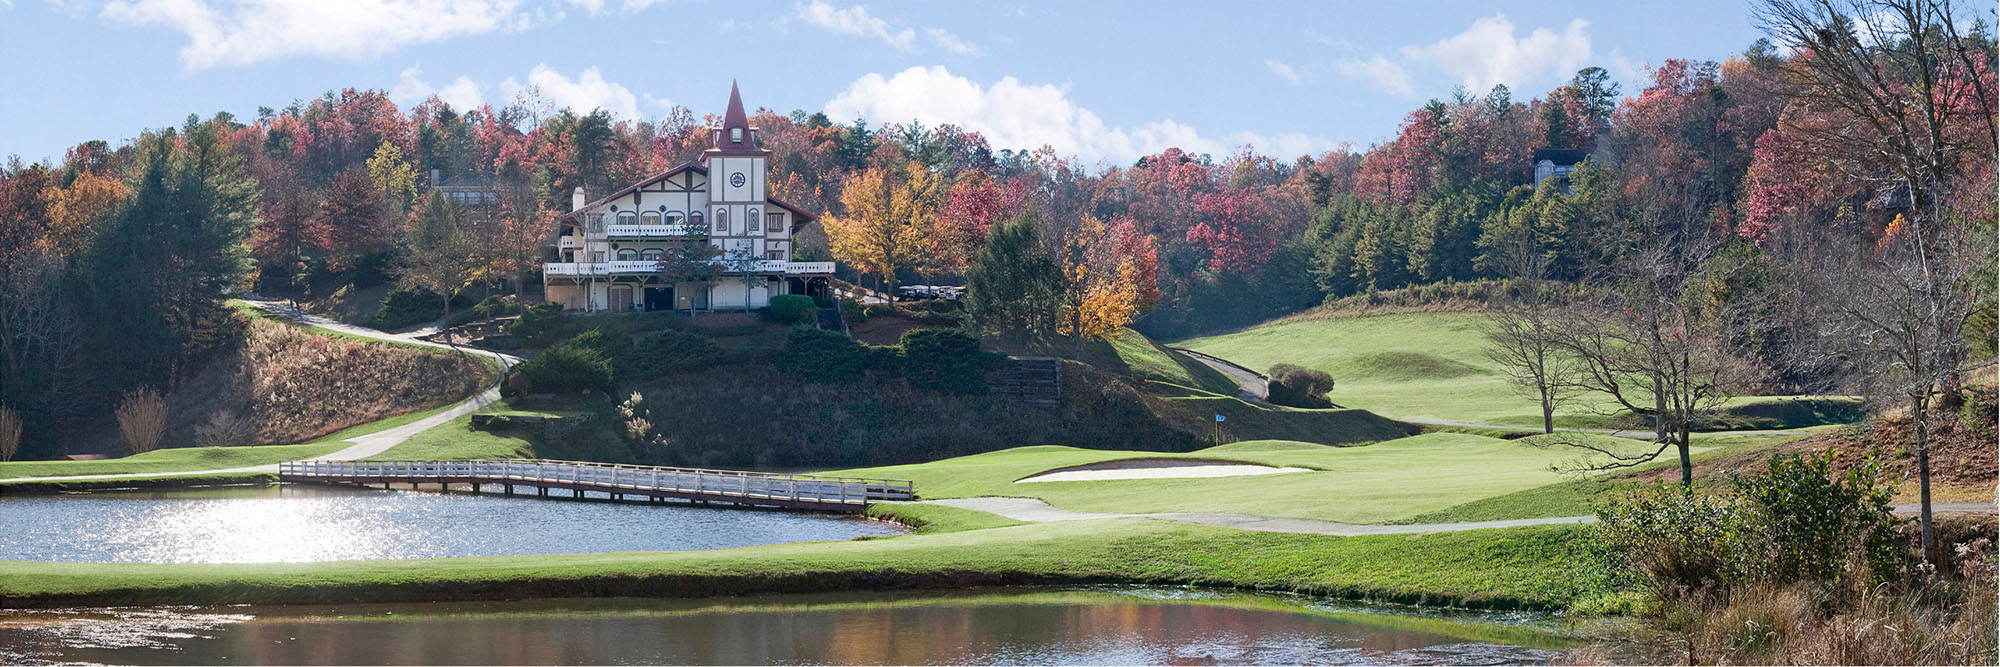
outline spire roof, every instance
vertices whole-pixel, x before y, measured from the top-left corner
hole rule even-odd
[[[724,140],[728,141],[727,131],[732,128],[744,128],[740,142],[730,142],[748,144],[752,141],[749,132],[749,127],[736,82],[732,80],[732,87],[723,123],[725,134]]]

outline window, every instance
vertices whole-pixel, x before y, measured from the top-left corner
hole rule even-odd
[[[632,225],[637,224],[637,215],[631,211],[618,212],[615,224],[620,225]]]
[[[714,224],[717,234],[725,235],[730,233],[730,225],[726,209],[717,209],[715,212]]]
[[[771,260],[784,260],[783,251],[779,250],[768,250],[766,254],[766,259]]]
[[[730,128],[730,141],[733,143],[741,143],[743,139],[743,131],[741,127]]]
[[[605,261],[605,251],[592,251],[591,254],[593,263],[601,263]]]
[[[760,212],[752,208],[746,213],[747,231],[754,234],[762,232],[761,226],[762,224]]]
[[[592,234],[600,234],[604,233],[604,216],[601,214],[593,214],[589,216],[589,223],[588,232]]]
[[[693,225],[702,225],[705,223],[704,214],[700,211],[697,210],[690,213],[689,223]]]
[[[774,212],[767,215],[768,225],[768,230],[773,233],[783,233],[785,230],[785,214]]]
[[[637,259],[637,253],[634,249],[626,248],[617,251],[617,261],[632,261]]]
[[[655,226],[661,224],[661,217],[659,213],[655,212],[646,212],[641,215],[640,225]]]
[[[681,224],[683,216],[680,212],[671,212],[664,214],[664,224],[669,225],[677,225]]]
[[[640,259],[648,261],[662,261],[664,258],[664,251],[656,248],[652,248],[641,251],[640,255]]]

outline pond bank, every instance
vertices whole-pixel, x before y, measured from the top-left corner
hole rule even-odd
[[[1548,526],[1427,535],[1343,537],[1248,532],[1175,522],[1117,519],[1017,526],[985,513],[929,507],[890,517],[925,528],[926,534],[836,542],[795,543],[701,552],[656,552],[251,564],[184,564],[0,562],[0,608],[177,604],[295,604],[636,596],[693,598],[764,593],[960,588],[983,585],[1130,583],[1275,590],[1346,598],[1474,608],[1561,610],[1602,597],[1601,585],[1580,563],[1576,527]]]

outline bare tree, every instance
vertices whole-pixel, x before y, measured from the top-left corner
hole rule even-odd
[[[256,444],[254,440],[256,433],[255,425],[249,417],[232,409],[225,408],[212,412],[204,422],[195,426],[192,432],[195,442],[204,446],[235,446]]]
[[[1959,32],[1977,21],[1982,10],[1957,7],[1949,0],[1766,0],[1755,10],[1763,31],[1800,54],[1786,65],[1795,81],[1792,104],[1845,121],[1820,128],[1793,126],[1815,153],[1851,176],[1873,182],[1899,214],[1896,222],[1873,249],[1851,241],[1821,260],[1846,269],[1802,298],[1825,312],[1822,340],[1857,356],[1855,367],[1870,384],[1907,399],[1920,486],[1922,546],[1928,558],[1937,563],[1930,498],[1929,423],[1935,395],[1947,409],[1957,401],[1966,359],[1965,322],[1992,284],[1977,285],[1976,272],[1992,243],[1947,214],[1953,201],[1968,198],[1990,211],[1992,192],[1955,192],[1968,170],[1993,170],[1996,150],[1995,92],[1981,74],[1992,58],[1982,40]]]
[[[11,408],[0,406],[0,461],[11,461],[18,452],[20,447],[23,427],[23,423],[19,413]]]
[[[62,287],[64,271],[61,257],[43,249],[30,248],[0,271],[0,398],[16,408],[58,424],[74,416],[80,407],[78,386],[87,375],[79,370],[81,359],[81,329],[72,297],[73,292]]]
[[[1578,377],[1574,361],[1565,351],[1560,338],[1562,331],[1561,305],[1554,299],[1547,278],[1554,259],[1525,238],[1506,241],[1492,255],[1492,266],[1509,279],[1516,293],[1514,297],[1495,305],[1490,314],[1487,336],[1491,344],[1487,351],[1488,358],[1499,364],[1509,380],[1520,392],[1536,399],[1542,416],[1544,433],[1553,433],[1554,410],[1575,396]]]
[[[1565,311],[1557,340],[1575,365],[1574,389],[1604,395],[1629,413],[1652,417],[1656,449],[1640,454],[1622,453],[1581,439],[1568,443],[1604,454],[1609,462],[1594,464],[1595,469],[1625,468],[1652,461],[1670,448],[1678,451],[1683,485],[1692,485],[1691,436],[1694,424],[1758,379],[1758,370],[1732,349],[1719,325],[1720,318],[1684,304],[1682,296],[1691,258],[1683,253],[1684,248],[1669,237],[1638,250],[1619,262],[1616,295],[1601,303],[1576,306]]]
[[[445,323],[450,321],[450,301],[466,288],[480,281],[488,267],[477,230],[469,213],[464,207],[441,196],[428,197],[405,232],[402,252],[396,266],[400,281],[408,286],[427,290],[441,297]]]
[[[164,434],[167,420],[167,411],[162,395],[150,387],[142,387],[126,393],[116,410],[115,415],[121,433],[133,454],[139,454],[154,450]]]

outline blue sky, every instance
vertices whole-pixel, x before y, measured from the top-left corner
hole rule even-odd
[[[997,148],[1049,145],[1092,161],[1122,162],[1172,145],[1219,154],[1246,143],[1285,159],[1350,141],[1360,147],[1391,137],[1400,118],[1426,99],[1504,82],[1521,98],[1542,95],[1582,66],[1605,66],[1634,93],[1646,67],[1667,58],[1724,59],[1758,38],[1743,0],[1648,3],[1599,2],[991,3],[812,0],[762,3],[703,0],[0,0],[0,155],[58,159],[65,148],[86,139],[124,140],[147,128],[177,124],[190,113],[232,112],[242,117],[341,87],[382,88],[407,105],[427,94],[503,105],[530,85],[557,104],[655,118],[676,102],[700,113],[720,113],[731,79],[739,80],[748,106],[826,111],[840,120],[954,122],[985,134]]]

